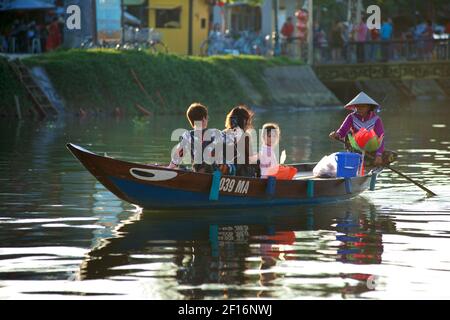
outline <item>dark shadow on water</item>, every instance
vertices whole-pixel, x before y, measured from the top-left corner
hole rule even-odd
[[[115,232],[116,237],[101,240],[100,245],[92,249],[81,265],[79,276],[80,280],[113,278],[117,279],[139,277],[139,264],[152,263],[169,263],[176,266],[176,271],[169,276],[160,270],[153,270],[150,277],[175,280],[179,287],[175,289],[186,298],[201,299],[207,297],[232,298],[255,297],[277,297],[276,289],[285,278],[303,278],[301,273],[288,275],[273,269],[282,261],[332,261],[355,264],[381,264],[383,250],[382,237],[383,233],[395,232],[395,224],[386,216],[377,216],[374,206],[363,196],[350,201],[334,204],[288,208],[257,209],[241,211],[229,210],[169,212],[165,211],[145,211],[118,226]],[[354,295],[370,290],[366,284],[372,275],[362,274],[316,274],[318,278],[338,277],[360,281],[357,286],[341,287],[318,285],[314,289],[316,295],[327,296],[331,294]],[[292,287],[300,295],[312,289]],[[323,234],[335,236],[332,245]],[[200,288],[207,284],[216,285],[216,289]],[[337,253],[325,254],[321,251],[332,249]]]

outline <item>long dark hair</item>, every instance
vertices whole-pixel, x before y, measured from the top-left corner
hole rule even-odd
[[[239,105],[231,110],[226,116],[225,125],[225,129],[234,129],[238,127],[245,131],[253,127],[252,123],[254,114],[248,106],[244,105]]]

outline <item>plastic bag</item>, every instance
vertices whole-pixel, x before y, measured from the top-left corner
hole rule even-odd
[[[337,173],[336,153],[333,153],[333,154],[326,156],[323,157],[314,168],[313,170],[313,174],[315,177],[328,178],[332,178],[336,177]]]

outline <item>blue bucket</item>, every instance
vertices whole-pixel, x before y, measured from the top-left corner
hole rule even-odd
[[[362,158],[360,154],[347,152],[341,152],[336,154],[337,170],[337,177],[349,178],[358,176],[358,170],[360,166]]]

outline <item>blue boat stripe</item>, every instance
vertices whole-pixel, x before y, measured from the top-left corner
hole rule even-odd
[[[209,200],[213,201],[217,201],[219,198],[219,192],[221,176],[221,172],[217,170],[213,172],[212,178],[212,182],[210,190],[209,199]]]
[[[307,183],[307,197],[309,198],[313,198],[314,196],[314,181],[312,180],[308,180]]]
[[[305,197],[291,198],[268,198],[227,195],[222,194],[218,201],[209,201],[209,194],[206,192],[196,192],[169,188],[152,184],[142,183],[136,181],[109,176],[107,178],[129,199],[128,201],[132,203],[148,209],[155,208],[171,208],[175,209],[198,208],[224,207],[231,208],[235,207],[262,206],[294,205],[303,204],[326,203],[352,198],[354,196],[349,194],[328,197],[319,197],[309,198]]]

